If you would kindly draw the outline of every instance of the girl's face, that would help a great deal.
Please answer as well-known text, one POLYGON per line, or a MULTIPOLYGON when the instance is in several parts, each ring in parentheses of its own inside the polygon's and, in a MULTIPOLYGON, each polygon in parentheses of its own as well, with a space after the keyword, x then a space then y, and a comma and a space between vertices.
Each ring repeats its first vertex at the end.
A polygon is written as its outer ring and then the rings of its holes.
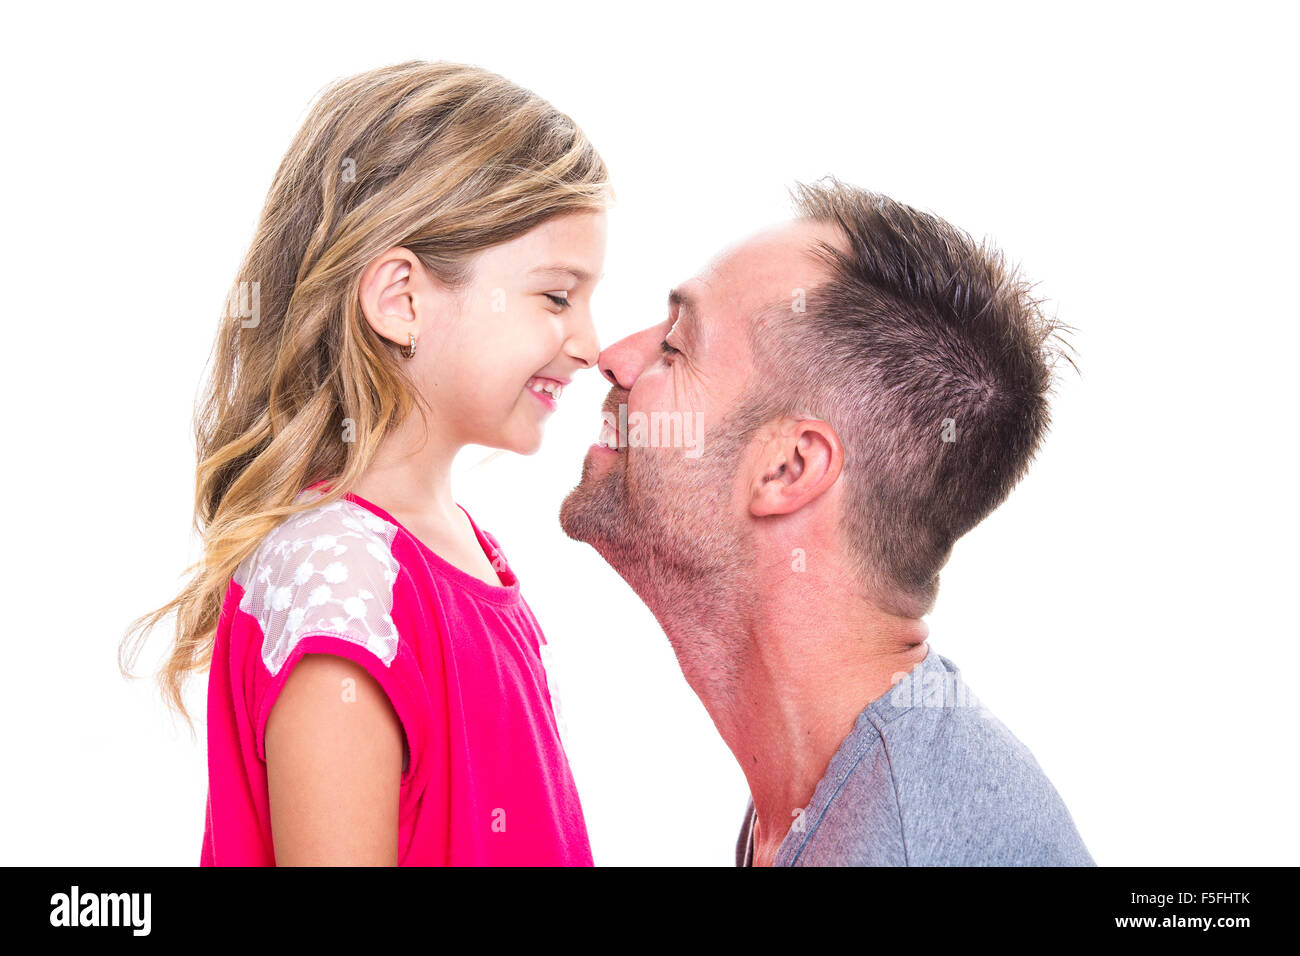
POLYGON ((362 283, 362 305, 375 328, 392 341, 407 345, 409 332, 417 336, 416 356, 405 361, 434 412, 429 425, 456 446, 473 443, 530 455, 540 447, 543 425, 561 399, 560 392, 577 370, 595 366, 600 349, 591 314, 591 296, 603 272, 607 222, 603 211, 559 215, 515 239, 483 251, 473 260, 471 281, 459 292, 449 292, 405 249, 392 249, 368 268, 362 283))

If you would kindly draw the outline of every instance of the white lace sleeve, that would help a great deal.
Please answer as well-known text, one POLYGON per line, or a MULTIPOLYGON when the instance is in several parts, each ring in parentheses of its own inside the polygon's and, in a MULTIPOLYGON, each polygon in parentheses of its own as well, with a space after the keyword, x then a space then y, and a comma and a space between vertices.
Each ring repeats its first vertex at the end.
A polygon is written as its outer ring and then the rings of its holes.
POLYGON ((237 568, 234 578, 245 591, 239 607, 257 620, 263 636, 261 657, 270 674, 276 675, 301 637, 325 633, 358 643, 390 667, 398 649, 398 636, 392 617, 393 591, 400 569, 390 550, 397 528, 361 506, 345 499, 294 514, 266 536, 260 546, 237 568))

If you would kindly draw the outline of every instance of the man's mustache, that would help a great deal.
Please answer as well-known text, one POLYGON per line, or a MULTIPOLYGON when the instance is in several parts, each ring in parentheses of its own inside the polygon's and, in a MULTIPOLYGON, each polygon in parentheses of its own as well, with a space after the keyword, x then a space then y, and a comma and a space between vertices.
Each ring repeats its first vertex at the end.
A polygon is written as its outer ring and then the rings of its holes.
POLYGON ((602 436, 601 443, 618 451, 634 447, 667 448, 685 448, 684 457, 690 459, 699 458, 703 450, 704 414, 698 411, 665 410, 629 411, 628 404, 630 390, 617 385, 610 390, 602 404, 602 436), (617 444, 611 447, 604 441, 605 427, 615 432, 617 444))
POLYGON ((617 386, 612 387, 605 400, 602 407, 602 412, 617 417, 620 405, 626 405, 631 391, 617 386))

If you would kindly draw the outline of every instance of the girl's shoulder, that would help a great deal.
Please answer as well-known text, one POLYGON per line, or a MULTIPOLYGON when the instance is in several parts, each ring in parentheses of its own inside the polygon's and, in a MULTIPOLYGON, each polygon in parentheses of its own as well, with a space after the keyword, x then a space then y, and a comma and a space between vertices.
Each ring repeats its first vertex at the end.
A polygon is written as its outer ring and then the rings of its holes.
POLYGON ((345 570, 368 568, 396 578, 398 563, 391 550, 398 528, 356 503, 344 499, 315 506, 291 514, 268 532, 254 550, 237 568, 235 576, 241 583, 269 576, 290 566, 306 576, 305 565, 317 571, 327 567, 334 567, 333 577, 345 570))
POLYGON ((274 675, 292 650, 295 636, 313 633, 342 635, 364 645, 389 664, 398 650, 398 636, 392 617, 394 590, 401 568, 391 549, 397 528, 356 503, 343 499, 308 508, 290 515, 271 530, 232 575, 244 592, 238 606, 255 620, 262 632, 265 663, 274 675))

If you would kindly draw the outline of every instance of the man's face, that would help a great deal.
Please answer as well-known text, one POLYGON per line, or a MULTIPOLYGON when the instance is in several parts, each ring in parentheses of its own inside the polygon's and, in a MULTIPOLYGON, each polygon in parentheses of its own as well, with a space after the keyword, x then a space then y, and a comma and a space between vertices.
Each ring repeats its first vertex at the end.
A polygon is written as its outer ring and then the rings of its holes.
POLYGON ((747 445, 757 423, 746 423, 741 400, 754 365, 749 343, 750 324, 772 306, 789 308, 825 277, 825 268, 808 254, 816 239, 836 239, 833 227, 798 221, 764 231, 722 254, 700 273, 671 292, 667 318, 608 347, 600 354, 599 369, 613 384, 605 403, 606 421, 629 422, 617 449, 594 444, 584 458, 581 481, 562 504, 561 523, 568 536, 592 544, 646 599, 673 585, 700 581, 701 574, 742 574, 752 556, 744 474, 747 445), (651 423, 638 436, 637 422, 651 423))

